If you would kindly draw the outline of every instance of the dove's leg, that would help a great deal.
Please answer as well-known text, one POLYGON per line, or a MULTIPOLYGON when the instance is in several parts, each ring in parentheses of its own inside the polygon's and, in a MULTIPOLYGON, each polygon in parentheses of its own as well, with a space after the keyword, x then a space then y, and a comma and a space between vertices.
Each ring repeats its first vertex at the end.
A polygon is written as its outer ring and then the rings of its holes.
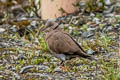
POLYGON ((56 53, 50 50, 51 53, 57 58, 62 59, 60 60, 65 61, 66 59, 66 55, 65 55, 61 53, 56 53))
POLYGON ((62 54, 54 54, 55 56, 63 61, 67 60, 66 59, 66 55, 62 54))
POLYGON ((66 56, 63 54, 58 54, 54 53, 54 56, 62 61, 60 63, 59 65, 64 65, 64 63, 66 60, 66 56))

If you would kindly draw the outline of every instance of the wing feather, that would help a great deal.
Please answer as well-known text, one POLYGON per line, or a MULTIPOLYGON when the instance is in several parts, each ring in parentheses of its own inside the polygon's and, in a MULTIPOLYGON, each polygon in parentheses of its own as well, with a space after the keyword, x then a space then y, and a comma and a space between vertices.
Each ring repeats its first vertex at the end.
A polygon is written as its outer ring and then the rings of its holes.
POLYGON ((59 31, 55 33, 54 34, 52 38, 51 39, 51 44, 52 42, 51 46, 52 45, 51 49, 53 49, 53 51, 57 52, 58 53, 67 53, 72 54, 77 51, 79 50, 79 48, 76 44, 71 38, 71 37, 66 34, 62 33, 64 32, 59 31), (54 48, 52 48, 52 47, 53 47, 54 48))

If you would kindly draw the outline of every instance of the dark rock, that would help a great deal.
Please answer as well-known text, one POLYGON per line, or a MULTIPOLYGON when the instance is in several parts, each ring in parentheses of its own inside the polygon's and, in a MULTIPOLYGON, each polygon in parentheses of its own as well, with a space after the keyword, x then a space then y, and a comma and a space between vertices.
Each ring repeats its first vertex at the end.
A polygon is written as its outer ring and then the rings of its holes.
POLYGON ((87 32, 83 32, 82 37, 87 38, 91 37, 95 34, 91 31, 87 32))
POLYGON ((27 66, 26 66, 22 68, 21 68, 20 72, 21 74, 26 72, 30 70, 30 69, 34 67, 34 65, 29 65, 27 66))
POLYGON ((30 65, 23 67, 20 71, 21 74, 26 72, 30 70, 30 69, 35 67, 39 70, 46 70, 50 67, 43 65, 30 65))
POLYGON ((103 14, 106 14, 106 16, 109 16, 107 15, 113 12, 114 12, 115 8, 115 5, 111 5, 113 6, 107 7, 109 8, 105 10, 104 9, 103 14))

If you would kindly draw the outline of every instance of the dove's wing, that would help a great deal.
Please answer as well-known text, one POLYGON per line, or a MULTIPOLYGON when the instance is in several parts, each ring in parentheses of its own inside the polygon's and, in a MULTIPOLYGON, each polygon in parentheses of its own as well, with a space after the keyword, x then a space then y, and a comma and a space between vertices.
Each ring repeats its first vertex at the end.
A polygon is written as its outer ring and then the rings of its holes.
POLYGON ((63 33, 69 36, 74 42, 80 49, 82 51, 85 53, 86 53, 82 47, 78 44, 79 43, 75 41, 72 36, 66 33, 63 33))
POLYGON ((58 53, 67 53, 72 54, 80 50, 79 45, 78 47, 79 43, 78 45, 75 43, 78 43, 74 41, 68 34, 61 31, 55 31, 54 34, 50 35, 52 36, 48 38, 50 39, 47 40, 49 48, 55 52, 58 53))

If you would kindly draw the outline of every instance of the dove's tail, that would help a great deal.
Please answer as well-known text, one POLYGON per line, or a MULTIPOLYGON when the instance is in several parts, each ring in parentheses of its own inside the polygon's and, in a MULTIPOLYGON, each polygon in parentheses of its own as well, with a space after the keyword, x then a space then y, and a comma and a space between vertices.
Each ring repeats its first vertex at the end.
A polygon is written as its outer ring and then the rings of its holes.
POLYGON ((97 61, 97 59, 96 59, 92 56, 87 54, 84 52, 80 50, 81 51, 78 51, 79 56, 90 60, 94 60, 97 61))

